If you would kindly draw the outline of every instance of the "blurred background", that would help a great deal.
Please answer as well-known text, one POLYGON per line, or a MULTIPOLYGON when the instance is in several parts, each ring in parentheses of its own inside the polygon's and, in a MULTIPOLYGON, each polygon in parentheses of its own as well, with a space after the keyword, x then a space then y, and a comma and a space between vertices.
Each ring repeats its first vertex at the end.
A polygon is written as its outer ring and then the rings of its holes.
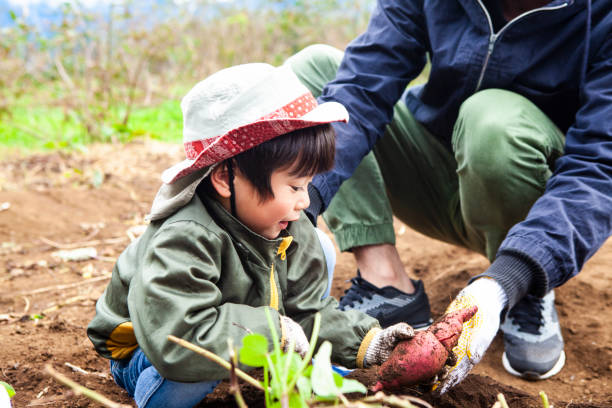
POLYGON ((221 68, 240 63, 261 61, 279 65, 288 57, 308 45, 315 43, 326 43, 342 49, 366 27, 375 0, 154 0, 148 1, 92 0, 70 1, 48 0, 0 0, 0 159, 28 152, 62 149, 84 149, 92 142, 123 142, 142 137, 180 143, 182 121, 179 100, 195 83, 221 68))

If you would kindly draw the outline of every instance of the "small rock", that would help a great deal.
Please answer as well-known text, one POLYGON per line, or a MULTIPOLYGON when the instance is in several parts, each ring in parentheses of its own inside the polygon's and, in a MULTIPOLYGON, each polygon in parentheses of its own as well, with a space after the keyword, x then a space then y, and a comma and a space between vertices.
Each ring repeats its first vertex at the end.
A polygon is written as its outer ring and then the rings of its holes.
POLYGON ((51 255, 64 261, 82 261, 95 258, 97 257, 97 252, 96 248, 92 247, 84 247, 71 250, 64 250, 53 252, 51 255))
POLYGON ((9 273, 12 277, 16 277, 24 275, 25 272, 24 269, 20 268, 12 268, 9 273))

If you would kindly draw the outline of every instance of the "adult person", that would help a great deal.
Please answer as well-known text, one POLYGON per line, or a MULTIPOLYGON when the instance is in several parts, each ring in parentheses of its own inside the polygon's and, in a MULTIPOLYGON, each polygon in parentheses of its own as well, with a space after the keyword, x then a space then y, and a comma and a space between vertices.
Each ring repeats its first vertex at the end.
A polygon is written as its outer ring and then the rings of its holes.
POLYGON ((503 321, 504 345, 503 366, 511 373, 532 379, 545 379, 557 373, 564 364, 563 340, 554 306, 554 289, 575 275, 610 235, 612 227, 612 1, 568 0, 513 0, 405 1, 378 0, 367 29, 348 46, 344 54, 330 47, 313 45, 287 60, 303 82, 323 101, 338 101, 349 109, 350 122, 334 125, 338 137, 335 169, 315 178, 311 186, 311 220, 326 209, 323 215, 341 250, 353 251, 360 273, 340 303, 342 307, 362 309, 389 325, 398 317, 412 324, 427 325, 429 307, 421 284, 408 278, 394 244, 392 213, 420 233, 483 253, 492 262, 488 270, 471 280, 447 309, 475 304, 480 308, 472 326, 465 330, 456 350, 458 361, 439 388, 442 392, 462 380, 482 357, 503 321), (426 85, 406 88, 425 66, 427 54, 432 65, 426 85))

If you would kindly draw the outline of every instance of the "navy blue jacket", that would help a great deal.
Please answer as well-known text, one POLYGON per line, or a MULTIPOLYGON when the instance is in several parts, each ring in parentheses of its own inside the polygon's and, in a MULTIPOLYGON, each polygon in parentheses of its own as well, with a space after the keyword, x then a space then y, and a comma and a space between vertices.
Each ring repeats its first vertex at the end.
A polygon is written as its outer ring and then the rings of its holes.
POLYGON ((480 0, 379 0, 366 32, 349 44, 335 80, 326 85, 320 101, 339 101, 347 107, 351 118, 349 123, 336 125, 337 139, 336 166, 332 171, 316 177, 313 183, 326 207, 342 182, 349 178, 361 160, 372 148, 392 118, 393 106, 401 98, 418 121, 450 148, 450 139, 461 103, 480 89, 501 88, 521 94, 537 105, 566 135, 565 154, 555 162, 554 173, 548 182, 545 193, 533 206, 526 219, 513 227, 500 247, 496 260, 487 273, 501 282, 509 296, 511 305, 528 292, 541 295, 575 275, 611 234, 612 222, 612 0, 555 0, 543 7, 521 14, 495 33, 487 9, 480 0), (404 92, 408 83, 418 75, 426 63, 426 52, 431 56, 431 70, 427 84, 421 88, 404 92))

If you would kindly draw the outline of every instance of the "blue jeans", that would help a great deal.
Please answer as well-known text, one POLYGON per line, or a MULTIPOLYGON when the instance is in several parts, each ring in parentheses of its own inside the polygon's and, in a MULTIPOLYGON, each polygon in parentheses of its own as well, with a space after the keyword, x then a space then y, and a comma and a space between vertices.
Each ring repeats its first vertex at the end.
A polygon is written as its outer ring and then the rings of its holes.
POLYGON ((120 361, 110 360, 110 370, 117 384, 126 390, 131 397, 133 397, 138 407, 156 408, 161 407, 182 407, 189 408, 194 406, 215 389, 220 380, 191 383, 176 382, 163 378, 152 365, 140 348, 138 347, 129 360, 125 359, 120 361))
MULTIPOLYGON (((150 362, 140 348, 137 348, 130 358, 118 361, 110 360, 110 371, 117 384, 126 390, 135 401, 139 408, 169 408, 191 408, 213 391, 220 381, 216 380, 193 383, 186 383, 173 381, 163 378, 150 362)), ((335 248, 330 238, 320 230, 316 229, 325 256, 328 269, 328 286, 324 298, 330 293, 336 257, 335 248)))

